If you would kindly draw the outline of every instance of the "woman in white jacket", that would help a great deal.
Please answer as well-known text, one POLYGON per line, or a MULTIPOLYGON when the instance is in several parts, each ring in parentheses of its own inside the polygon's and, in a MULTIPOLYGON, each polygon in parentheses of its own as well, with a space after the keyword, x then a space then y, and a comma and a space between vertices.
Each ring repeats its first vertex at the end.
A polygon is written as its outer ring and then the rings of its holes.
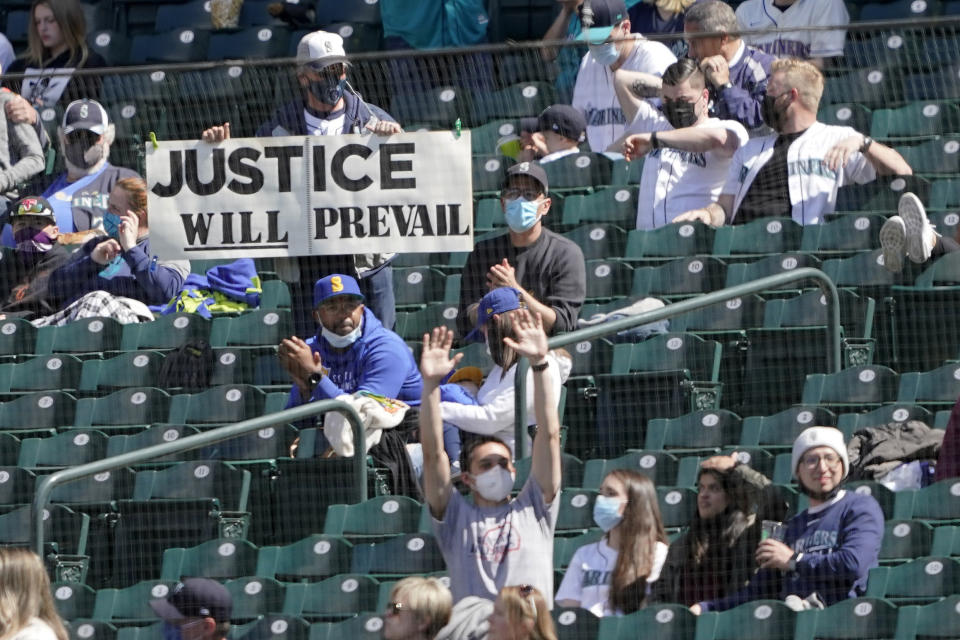
MULTIPOLYGON (((517 354, 502 342, 505 337, 514 337, 511 312, 524 306, 518 290, 508 287, 495 289, 484 296, 478 307, 477 327, 465 337, 467 341, 483 337, 486 341, 489 353, 495 364, 477 392, 475 405, 444 401, 440 403, 442 420, 446 423, 454 425, 463 431, 480 435, 491 435, 500 438, 515 454, 515 396, 514 389, 517 354)), ((560 397, 561 387, 569 375, 572 367, 572 360, 565 350, 555 350, 548 354, 548 369, 555 399, 560 397)), ((528 369, 525 389, 527 397, 527 416, 529 425, 535 424, 534 416, 532 371, 528 369)))
POLYGON ((0 640, 68 640, 68 635, 55 607, 50 583, 41 559, 29 550, 17 548, 0 548, 0 640))

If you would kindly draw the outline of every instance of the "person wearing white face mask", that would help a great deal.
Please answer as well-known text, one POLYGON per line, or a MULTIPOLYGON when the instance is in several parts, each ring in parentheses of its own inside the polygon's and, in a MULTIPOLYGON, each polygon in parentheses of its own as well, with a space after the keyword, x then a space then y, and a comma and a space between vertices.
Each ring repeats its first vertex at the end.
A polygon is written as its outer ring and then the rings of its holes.
POLYGON ((531 312, 542 316, 544 327, 548 334, 575 330, 578 314, 586 294, 586 279, 583 253, 575 243, 545 228, 542 220, 550 211, 549 187, 545 171, 535 162, 523 162, 509 167, 501 193, 501 204, 510 232, 477 243, 467 260, 462 274, 457 328, 460 336, 465 336, 476 327, 478 302, 488 292, 501 287, 511 287, 519 291, 524 304, 531 312))
POLYGON ((440 383, 462 358, 462 354, 449 357, 454 333, 440 326, 425 336, 421 361, 423 391, 420 409, 420 435, 424 459, 423 482, 424 495, 432 516, 435 535, 448 569, 454 602, 471 595, 493 600, 504 586, 529 584, 537 588, 552 605, 553 587, 553 536, 559 509, 559 493, 561 480, 559 426, 556 395, 550 381, 547 340, 540 314, 533 316, 524 309, 511 312, 514 325, 513 337, 504 337, 504 344, 521 356, 528 358, 533 375, 534 401, 537 429, 533 444, 530 476, 515 499, 510 497, 515 471, 510 450, 502 440, 493 436, 483 436, 467 443, 461 450, 462 479, 470 490, 472 503, 459 494, 451 480, 449 460, 442 446, 442 423, 440 407, 440 383))
POLYGON ((665 44, 648 40, 639 34, 633 34, 624 0, 586 0, 580 9, 581 20, 585 28, 578 39, 588 43, 589 50, 582 60, 574 89, 572 105, 583 113, 587 123, 587 137, 591 150, 598 153, 606 151, 610 144, 621 136, 627 122, 615 91, 614 72, 630 73, 631 86, 648 97, 656 97, 660 87, 660 77, 668 66, 678 60, 665 44))
POLYGON ((600 617, 633 613, 645 605, 651 584, 658 579, 668 551, 667 539, 663 526, 654 485, 647 476, 633 470, 619 469, 606 474, 594 504, 593 515, 595 523, 606 533, 600 541, 580 547, 574 554, 555 598, 559 606, 585 608, 600 617))

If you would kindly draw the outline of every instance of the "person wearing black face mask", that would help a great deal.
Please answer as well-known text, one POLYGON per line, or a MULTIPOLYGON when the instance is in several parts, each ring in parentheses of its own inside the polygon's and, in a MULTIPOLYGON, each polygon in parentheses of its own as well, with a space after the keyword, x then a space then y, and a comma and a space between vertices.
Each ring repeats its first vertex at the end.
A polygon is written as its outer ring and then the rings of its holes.
MULTIPOLYGON (((370 133, 383 136, 399 133, 402 129, 392 116, 378 106, 365 102, 347 80, 348 61, 342 37, 335 33, 317 31, 304 35, 298 45, 296 77, 301 96, 278 109, 256 132, 257 137, 311 135, 332 135, 370 133)), ((395 298, 393 288, 391 262, 394 254, 359 254, 352 255, 314 256, 277 260, 277 268, 282 278, 290 284, 293 300, 295 330, 298 335, 309 335, 315 330, 313 319, 306 311, 311 308, 312 287, 318 273, 338 273, 350 275, 358 280, 369 307, 386 328, 392 328, 395 320, 395 298)), ((207 128, 202 135, 203 142, 215 144, 231 137, 230 122, 207 128)))
POLYGON ((822 223, 825 216, 833 212, 839 187, 855 183, 862 184, 874 180, 877 175, 912 175, 912 169, 898 152, 848 127, 827 125, 817 121, 817 113, 824 86, 823 75, 813 63, 795 59, 781 59, 774 62, 761 107, 763 119, 776 132, 771 135, 752 138, 736 152, 720 194, 705 207, 690 210, 678 217, 677 221, 701 221, 709 225, 741 224, 768 217, 790 218, 802 225, 822 223))
POLYGON ((59 233, 51 207, 44 197, 27 196, 14 205, 10 215, 10 219, 16 246, 12 259, 0 261, 0 287, 9 294, 0 304, 0 318, 22 317, 27 319, 55 312, 58 306, 47 286, 50 273, 68 261, 70 254, 57 240, 59 233))
POLYGON ((726 177, 731 157, 748 138, 747 130, 738 121, 710 118, 708 114, 709 94, 703 73, 695 61, 685 58, 669 66, 662 77, 662 114, 630 89, 628 76, 615 74, 615 85, 624 113, 631 119, 624 136, 609 147, 607 151, 622 152, 629 160, 645 157, 638 201, 637 229, 652 229, 671 223, 675 217, 693 208, 705 206, 718 195, 726 177))

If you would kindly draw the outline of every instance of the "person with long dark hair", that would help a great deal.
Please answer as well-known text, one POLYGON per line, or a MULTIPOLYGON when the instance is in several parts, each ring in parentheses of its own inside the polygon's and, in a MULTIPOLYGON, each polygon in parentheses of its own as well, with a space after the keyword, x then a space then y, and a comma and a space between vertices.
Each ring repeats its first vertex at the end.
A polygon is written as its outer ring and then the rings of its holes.
POLYGON ((784 510, 776 507, 772 492, 763 491, 771 482, 760 473, 738 462, 735 454, 710 457, 701 464, 697 481, 697 510, 686 532, 672 543, 660 580, 654 585, 652 597, 657 602, 681 603, 687 605, 722 597, 745 586, 756 571, 753 555, 760 540, 762 519, 780 520, 784 510))
POLYGON ((632 613, 645 606, 651 583, 657 580, 668 552, 667 538, 663 526, 654 485, 648 477, 636 471, 622 469, 612 471, 605 476, 595 503, 593 514, 595 522, 606 533, 600 541, 580 547, 575 552, 556 596, 557 604, 564 607, 579 607, 587 609, 599 617, 632 613))

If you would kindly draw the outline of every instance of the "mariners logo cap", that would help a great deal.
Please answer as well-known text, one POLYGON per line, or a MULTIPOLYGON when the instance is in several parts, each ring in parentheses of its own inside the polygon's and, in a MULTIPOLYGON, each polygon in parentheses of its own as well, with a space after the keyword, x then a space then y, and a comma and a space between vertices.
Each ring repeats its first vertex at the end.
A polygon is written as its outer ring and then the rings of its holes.
POLYGON ((65 135, 78 130, 89 130, 99 135, 104 133, 109 123, 108 114, 102 105, 94 100, 82 99, 70 103, 64 113, 62 124, 62 130, 65 135))
POLYGON ((339 274, 331 274, 317 281, 314 288, 313 299, 314 307, 318 306, 328 299, 333 297, 345 295, 355 296, 363 300, 364 298, 356 280, 350 276, 339 274))
POLYGON ((232 609, 232 598, 226 587, 214 580, 206 578, 187 578, 175 586, 166 599, 151 600, 149 604, 156 614, 165 621, 174 622, 189 618, 213 618, 217 623, 230 621, 232 609))
POLYGON ((577 39, 592 45, 597 45, 602 43, 609 37, 613 27, 629 17, 624 0, 585 0, 580 8, 580 18, 585 27, 590 26, 583 30, 577 39))
POLYGON ((549 193, 548 179, 545 171, 538 163, 532 162, 522 162, 509 167, 507 171, 507 176, 502 186, 505 189, 509 183, 512 176, 516 176, 520 175, 529 176, 541 184, 545 193, 549 193))
POLYGON ((469 342, 479 341, 483 338, 480 328, 488 322, 494 315, 504 313, 525 307, 520 291, 511 287, 500 287, 486 294, 479 303, 477 311, 477 326, 465 336, 464 341, 469 342))
POLYGON ((557 104, 547 107, 538 117, 538 131, 553 131, 568 139, 580 142, 585 141, 586 127, 586 122, 582 113, 570 105, 557 104))
POLYGON ((339 34, 322 31, 314 31, 303 36, 298 45, 296 58, 298 64, 308 66, 314 69, 319 70, 336 63, 349 64, 344 47, 343 39, 339 34))

